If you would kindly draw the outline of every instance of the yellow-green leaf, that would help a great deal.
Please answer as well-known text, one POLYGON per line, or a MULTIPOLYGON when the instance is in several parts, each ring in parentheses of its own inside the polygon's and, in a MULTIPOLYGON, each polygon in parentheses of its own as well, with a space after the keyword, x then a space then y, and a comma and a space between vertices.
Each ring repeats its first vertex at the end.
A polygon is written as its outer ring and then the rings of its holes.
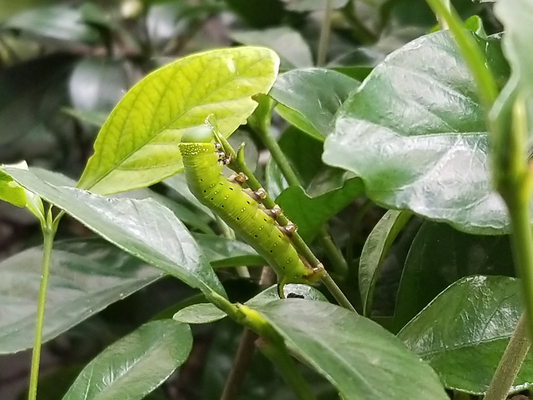
POLYGON ((148 75, 131 89, 113 110, 99 133, 94 146, 95 151, 88 163, 77 186, 103 195, 148 186, 174 174, 183 168, 178 146, 183 131, 203 124, 207 116, 213 114, 223 135, 227 137, 241 125, 257 106, 250 96, 268 92, 276 77, 280 59, 272 50, 258 47, 242 47, 240 48, 220 49, 185 57, 161 68, 148 75))

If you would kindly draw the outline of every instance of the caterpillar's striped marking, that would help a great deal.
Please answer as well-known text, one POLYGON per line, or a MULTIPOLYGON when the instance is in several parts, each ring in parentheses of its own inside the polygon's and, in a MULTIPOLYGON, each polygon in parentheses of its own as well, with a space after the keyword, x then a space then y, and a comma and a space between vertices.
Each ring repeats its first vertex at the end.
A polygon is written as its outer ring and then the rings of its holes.
POLYGON ((241 174, 228 180, 222 173, 223 164, 218 145, 211 143, 213 136, 211 130, 206 127, 192 130, 184 134, 179 147, 183 160, 187 183, 191 191, 199 201, 208 207, 227 223, 237 234, 249 244, 265 259, 278 275, 281 295, 283 285, 290 283, 312 283, 318 281, 323 275, 323 269, 319 268, 314 269, 307 265, 298 254, 287 234, 291 234, 291 227, 279 227, 274 218, 282 211, 277 207, 267 211, 256 199, 260 199, 266 192, 257 191, 254 197, 245 192, 241 186, 247 178, 241 174))

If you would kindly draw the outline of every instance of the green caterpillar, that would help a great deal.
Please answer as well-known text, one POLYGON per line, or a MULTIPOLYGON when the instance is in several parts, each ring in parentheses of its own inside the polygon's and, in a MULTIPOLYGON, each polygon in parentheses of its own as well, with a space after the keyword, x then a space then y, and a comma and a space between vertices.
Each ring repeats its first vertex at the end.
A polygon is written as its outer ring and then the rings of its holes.
POLYGON ((221 145, 212 143, 213 135, 211 129, 206 127, 193 129, 184 133, 179 148, 182 156, 187 183, 191 191, 199 201, 208 207, 230 226, 238 235, 255 249, 268 263, 275 271, 278 276, 280 297, 283 297, 283 285, 290 283, 313 283, 321 279, 324 269, 311 267, 300 257, 288 236, 291 232, 291 228, 286 229, 279 226, 275 220, 277 209, 267 210, 257 201, 262 195, 261 191, 256 192, 256 199, 242 189, 242 184, 247 177, 241 175, 230 181, 221 173, 225 161, 224 154, 219 151, 221 145))

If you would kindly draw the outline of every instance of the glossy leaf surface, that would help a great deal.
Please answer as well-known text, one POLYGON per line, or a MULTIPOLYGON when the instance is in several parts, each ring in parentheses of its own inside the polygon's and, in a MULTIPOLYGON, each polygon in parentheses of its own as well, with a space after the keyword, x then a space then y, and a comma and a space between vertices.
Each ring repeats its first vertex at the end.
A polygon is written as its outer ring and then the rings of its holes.
POLYGON ((462 277, 477 274, 514 276, 514 271, 509 238, 505 236, 481 236, 469 235, 458 231, 444 224, 425 222, 418 232, 411 246, 404 268, 398 292, 394 321, 395 329, 399 330, 413 317, 445 288, 462 277))
POLYGON ((301 130, 321 140, 328 136, 332 129, 332 123, 334 115, 342 104, 348 97, 349 93, 359 86, 359 82, 339 72, 321 68, 309 68, 289 71, 279 76, 269 94, 279 103, 275 110, 287 121, 301 130))
MULTIPOLYGON (((472 276, 461 279, 445 290, 419 314, 405 326, 398 336, 414 351, 427 361, 438 373, 446 387, 469 393, 480 395, 486 391, 505 348, 523 310, 520 282, 514 278, 495 276, 490 277, 472 276)), ((527 388, 533 384, 533 354, 529 353, 511 390, 516 391, 527 388)))
POLYGON ((39 195, 47 201, 68 213, 97 234, 129 253, 183 281, 189 285, 205 292, 215 291, 224 295, 223 287, 193 238, 183 225, 170 210, 151 199, 140 200, 124 198, 108 198, 70 187, 57 187, 39 179, 29 171, 7 168, 3 169, 23 186, 39 195))
POLYGON ((118 399, 131 400, 141 400, 165 381, 187 358, 192 347, 192 337, 189 326, 170 320, 161 320, 147 323, 121 339, 107 348, 86 366, 62 400, 114 400, 118 399))
POLYGON ((377 398, 423 400, 432 399, 444 400, 448 399, 435 372, 426 364, 422 362, 395 337, 377 324, 361 316, 329 303, 295 299, 284 299, 254 307, 286 340, 289 347, 329 380, 340 392, 345 400, 377 398))
POLYGON ((237 240, 233 240, 218 236, 213 235, 195 234, 193 236, 197 243, 202 248, 203 252, 209 260, 213 268, 218 268, 242 266, 261 266, 266 264, 263 258, 259 256, 255 250, 247 244, 237 240))
POLYGON ((363 304, 364 314, 368 316, 372 310, 372 298, 374 290, 381 268, 383 260, 393 242, 410 218, 411 214, 399 211, 389 210, 380 220, 367 238, 360 256, 359 269, 359 291, 360 289, 363 304))
MULTIPOLYGON (((346 101, 336 117, 334 133, 326 139, 323 160, 328 164, 352 171, 364 180, 367 195, 376 202, 388 208, 409 210, 431 219, 445 221, 462 230, 473 233, 500 234, 508 229, 506 210, 501 199, 492 189, 488 167, 488 142, 483 111, 478 102, 474 83, 452 39, 447 32, 439 32, 417 39, 389 55, 368 77, 358 90, 346 101)), ((497 41, 487 42, 477 39, 483 47, 489 65, 500 83, 508 77, 508 69, 497 41)))
POLYGON ((230 35, 236 41, 246 45, 263 46, 273 49, 280 57, 282 69, 302 68, 309 67, 313 65, 312 55, 308 45, 300 33, 292 28, 286 27, 277 27, 261 30, 232 31, 230 35))
POLYGON ((134 86, 123 98, 112 112, 100 131, 94 146, 95 152, 87 164, 78 186, 102 194, 114 193, 150 185, 176 173, 183 167, 177 146, 184 131, 204 124, 207 117, 213 113, 222 135, 228 136, 236 130, 254 110, 257 105, 250 96, 268 91, 276 77, 279 61, 277 55, 271 50, 254 47, 227 48, 192 55, 178 60, 151 73, 134 86))
MULTIPOLYGON (((110 244, 100 239, 59 241, 55 243, 52 255, 43 336, 44 341, 50 340, 111 304, 126 297, 163 276, 161 272, 128 255, 110 244)), ((13 353, 33 347, 37 295, 41 276, 42 247, 38 246, 24 251, 0 263, 0 297, 2 304, 0 311, 0 354, 13 353)))

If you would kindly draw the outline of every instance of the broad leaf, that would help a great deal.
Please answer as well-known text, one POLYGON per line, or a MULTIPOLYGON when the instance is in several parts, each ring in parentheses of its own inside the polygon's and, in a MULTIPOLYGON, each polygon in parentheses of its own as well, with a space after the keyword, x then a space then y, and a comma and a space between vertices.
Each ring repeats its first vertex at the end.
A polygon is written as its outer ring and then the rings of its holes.
POLYGON ((204 124, 205 119, 212 113, 216 119, 221 133, 227 137, 236 130, 254 110, 257 105, 250 96, 268 91, 276 77, 279 61, 277 55, 269 49, 253 47, 222 49, 196 54, 180 59, 157 70, 145 77, 128 92, 111 113, 99 133, 94 146, 95 152, 87 164, 78 186, 102 194, 119 192, 150 185, 178 172, 182 167, 178 146, 183 131, 204 124))
POLYGON ((231 38, 236 41, 246 45, 251 45, 264 46, 272 49, 280 56, 282 69, 288 69, 309 67, 313 65, 312 55, 308 45, 299 32, 289 27, 277 27, 268 29, 260 30, 234 31, 230 33, 231 38))
MULTIPOLYGON (((409 347, 427 361, 437 372, 447 388, 474 394, 481 395, 486 391, 505 348, 523 310, 520 282, 515 278, 474 276, 462 279, 452 285, 443 292, 412 320, 405 327, 398 335, 409 347)), ((533 354, 529 353, 512 387, 511 391, 518 391, 530 387, 533 383, 533 354)))
POLYGON ((320 68, 309 68, 289 71, 279 76, 269 94, 273 98, 279 103, 275 110, 287 121, 301 130, 321 140, 328 136, 332 129, 332 123, 334 115, 350 93, 359 86, 359 82, 339 72, 320 68))
POLYGON ((411 246, 404 268, 398 292, 394 322, 395 330, 399 330, 424 307, 449 285, 463 277, 474 274, 514 276, 514 270, 510 245, 508 236, 479 236, 469 235, 458 231, 444 224, 425 222, 418 232, 411 246))
POLYGON ((526 91, 529 97, 533 95, 533 77, 531 73, 531 66, 533 62, 533 47, 530 39, 533 34, 533 26, 531 23, 533 16, 533 6, 529 1, 525 0, 512 1, 508 0, 498 0, 494 9, 496 15, 501 21, 505 28, 505 34, 503 37, 504 52, 511 65, 514 77, 520 82, 520 90, 526 91))
POLYGON ((311 197, 300 187, 290 187, 286 189, 276 198, 276 202, 282 207, 283 211, 288 217, 298 228, 299 234, 307 241, 311 241, 329 219, 343 209, 349 204, 358 196, 362 194, 364 190, 362 182, 359 178, 353 178, 345 181, 341 187, 334 189, 316 197, 311 197))
MULTIPOLYGON (((122 299, 162 277, 162 273, 100 239, 57 241, 53 249, 43 332, 43 340, 47 341, 52 339, 113 303, 122 299)), ((24 251, 0 263, 0 297, 2 306, 0 310, 0 354, 12 353, 31 348, 33 344, 37 295, 41 276, 42 247, 38 246, 24 251)))
POLYGON ((437 376, 433 370, 405 347, 397 338, 375 323, 359 315, 329 303, 297 299, 284 299, 254 307, 286 340, 289 348, 297 354, 328 379, 340 392, 345 400, 360 399, 383 398, 393 400, 426 400, 430 398, 434 400, 448 400, 437 376))
POLYGON ((183 225, 170 210, 151 199, 139 200, 124 198, 108 198, 70 187, 57 187, 39 179, 29 171, 5 167, 4 171, 14 178, 19 184, 41 196, 45 200, 65 211, 97 234, 124 250, 152 265, 180 279, 189 285, 209 293, 213 291, 224 294, 223 287, 193 238, 183 225))
POLYGON ((107 348, 86 366, 62 400, 114 400, 118 399, 129 400, 141 400, 165 381, 187 358, 192 347, 192 335, 188 326, 171 320, 162 320, 149 322, 107 348))
POLYGON ((372 310, 372 305, 374 289, 378 279, 383 261, 390 247, 397 236, 411 217, 411 213, 389 210, 380 220, 373 229, 366 241, 362 250, 359 265, 359 288, 363 304, 364 315, 370 316, 372 310))
MULTIPOLYGON (((415 40, 393 53, 371 73, 359 89, 346 101, 336 117, 334 133, 326 139, 323 160, 328 164, 352 171, 363 179, 367 195, 374 201, 388 208, 409 210, 431 219, 445 221, 462 230, 473 233, 500 234, 508 229, 508 218, 502 201, 492 189, 487 156, 489 148, 484 113, 478 101, 473 80, 449 32, 438 32, 415 40)), ((497 41, 485 41, 477 38, 499 83, 508 77, 508 69, 497 41)))
POLYGON ((102 40, 98 30, 83 21, 81 9, 63 5, 56 5, 52 6, 32 8, 14 16, 5 23, 4 27, 14 29, 18 29, 29 32, 37 35, 56 39, 86 43, 87 44, 99 44, 102 40))

